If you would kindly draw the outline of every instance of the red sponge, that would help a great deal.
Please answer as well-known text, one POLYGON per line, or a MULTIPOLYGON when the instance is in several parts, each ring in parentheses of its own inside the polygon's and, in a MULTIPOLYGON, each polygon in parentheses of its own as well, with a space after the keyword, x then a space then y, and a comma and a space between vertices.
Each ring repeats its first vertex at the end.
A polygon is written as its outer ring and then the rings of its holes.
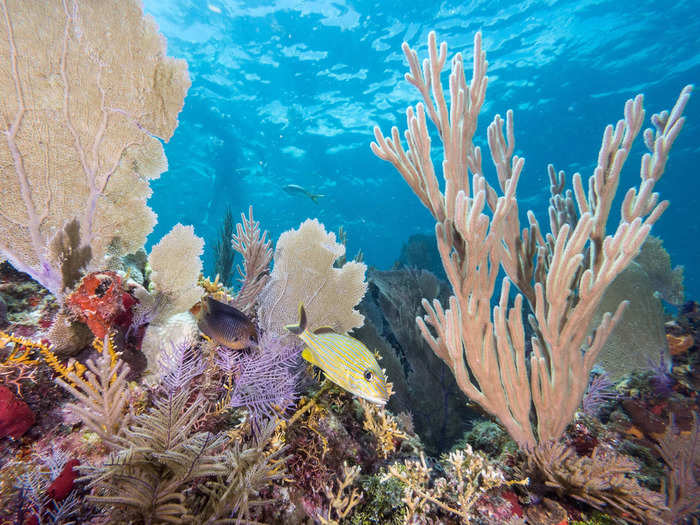
POLYGON ((61 501, 66 498, 73 489, 75 480, 78 478, 79 474, 74 468, 80 464, 79 460, 73 459, 66 463, 58 477, 51 483, 47 489, 47 494, 55 501, 61 501))
POLYGON ((27 404, 22 400, 16 397, 14 393, 7 387, 0 385, 0 438, 10 436, 16 439, 22 436, 35 422, 35 415, 27 404))

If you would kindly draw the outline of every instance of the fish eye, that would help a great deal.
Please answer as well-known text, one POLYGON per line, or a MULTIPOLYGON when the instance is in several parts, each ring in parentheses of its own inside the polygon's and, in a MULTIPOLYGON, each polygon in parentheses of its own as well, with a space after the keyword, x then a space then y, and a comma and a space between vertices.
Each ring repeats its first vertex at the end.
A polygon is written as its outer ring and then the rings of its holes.
POLYGON ((373 376, 373 374, 371 370, 366 370, 364 373, 364 377, 366 381, 371 381, 373 376))

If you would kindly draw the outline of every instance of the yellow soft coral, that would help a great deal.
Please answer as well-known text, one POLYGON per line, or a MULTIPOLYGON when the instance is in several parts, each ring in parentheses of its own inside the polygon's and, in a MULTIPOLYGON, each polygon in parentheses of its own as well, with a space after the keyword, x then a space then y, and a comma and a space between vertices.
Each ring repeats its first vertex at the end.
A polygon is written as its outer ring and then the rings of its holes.
POLYGON ((33 358, 37 353, 45 362, 51 368, 61 377, 72 384, 74 384, 68 376, 73 373, 80 379, 85 371, 85 366, 74 360, 69 360, 66 365, 62 364, 52 350, 51 345, 38 341, 0 331, 0 349, 13 343, 14 347, 7 359, 0 363, 0 368, 16 365, 31 366, 37 366, 41 361, 33 358))

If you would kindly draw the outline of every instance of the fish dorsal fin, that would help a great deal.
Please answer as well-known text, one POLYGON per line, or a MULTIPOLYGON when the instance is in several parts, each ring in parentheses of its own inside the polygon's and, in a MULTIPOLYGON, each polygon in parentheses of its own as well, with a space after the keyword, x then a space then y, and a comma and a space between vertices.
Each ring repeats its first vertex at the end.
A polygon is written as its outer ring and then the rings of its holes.
POLYGON ((313 333, 317 335, 324 334, 333 333, 337 333, 332 327, 328 326, 322 326, 313 330, 313 333))
POLYGON ((209 312, 213 315, 221 314, 232 315, 236 317, 245 317, 245 314, 244 314, 234 307, 224 302, 220 301, 210 296, 205 297, 207 301, 206 305, 209 312))
POLYGON ((295 335, 299 336, 305 332, 307 324, 307 320, 306 313, 302 302, 301 304, 300 302, 298 312, 298 320, 297 324, 285 325, 285 329, 295 335))
POLYGON ((303 359, 315 366, 319 366, 317 361, 312 351, 307 347, 303 349, 302 354, 301 354, 303 359))

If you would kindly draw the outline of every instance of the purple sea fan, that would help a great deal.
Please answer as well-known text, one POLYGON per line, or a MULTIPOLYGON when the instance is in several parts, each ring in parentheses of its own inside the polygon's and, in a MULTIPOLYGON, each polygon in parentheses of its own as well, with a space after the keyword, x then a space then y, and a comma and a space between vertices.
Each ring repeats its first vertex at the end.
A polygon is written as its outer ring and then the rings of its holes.
POLYGON ((590 416, 596 416, 604 403, 609 400, 613 400, 617 398, 619 394, 613 389, 614 385, 606 373, 602 373, 591 380, 582 401, 583 412, 590 416))
POLYGON ((230 406, 236 408, 243 407, 249 410, 251 419, 256 426, 265 419, 272 418, 285 413, 297 399, 296 389, 299 377, 297 370, 301 348, 297 345, 285 343, 276 335, 267 333, 262 336, 258 348, 247 353, 243 352, 219 357, 219 365, 234 370, 235 383, 230 400, 230 406))

